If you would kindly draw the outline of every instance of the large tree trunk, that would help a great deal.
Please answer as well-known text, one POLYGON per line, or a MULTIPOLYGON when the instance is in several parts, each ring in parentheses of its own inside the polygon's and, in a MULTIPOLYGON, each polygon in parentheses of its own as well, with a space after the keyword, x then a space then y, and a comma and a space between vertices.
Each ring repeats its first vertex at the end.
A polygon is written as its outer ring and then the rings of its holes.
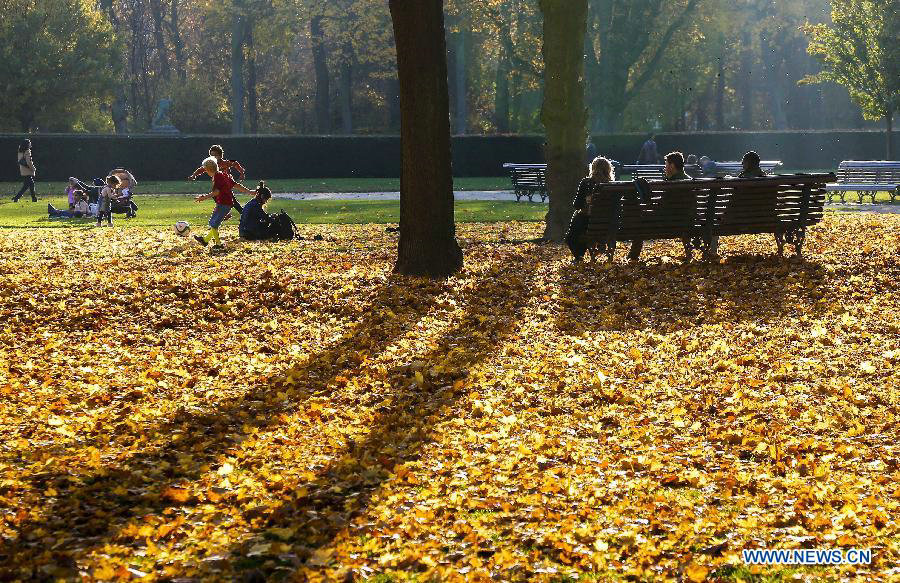
POLYGON ((400 89, 402 162, 400 212, 400 240, 395 271, 402 274, 442 277, 455 273, 462 267, 463 255, 455 236, 454 207, 452 183, 447 64, 442 0, 390 0, 389 4, 394 29, 400 89))
POLYGON ((540 0, 539 5, 544 17, 544 24, 542 52, 545 69, 545 91, 542 109, 542 120, 546 129, 547 143, 546 152, 548 165, 547 178, 549 193, 549 209, 546 217, 545 240, 562 241, 573 210, 572 203, 579 180, 584 174, 584 150, 587 116, 584 100, 583 70, 584 66, 584 37, 586 32, 587 0, 540 0))
POLYGON ((318 134, 327 134, 331 132, 330 106, 330 81, 327 63, 325 42, 321 15, 314 15, 310 21, 310 29, 314 66, 316 92, 315 97, 315 109, 318 134))
POLYGON ((753 64, 752 46, 749 32, 743 32, 742 39, 743 48, 741 58, 741 68, 737 82, 737 88, 741 105, 740 129, 747 131, 753 129, 753 116, 754 86, 758 82, 759 74, 754 79, 752 70, 753 64))
POLYGON ((245 96, 244 77, 244 50, 245 18, 243 12, 243 0, 234 0, 234 10, 232 16, 231 65, 231 86, 232 90, 231 103, 233 117, 231 133, 238 135, 244 133, 244 100, 245 96))

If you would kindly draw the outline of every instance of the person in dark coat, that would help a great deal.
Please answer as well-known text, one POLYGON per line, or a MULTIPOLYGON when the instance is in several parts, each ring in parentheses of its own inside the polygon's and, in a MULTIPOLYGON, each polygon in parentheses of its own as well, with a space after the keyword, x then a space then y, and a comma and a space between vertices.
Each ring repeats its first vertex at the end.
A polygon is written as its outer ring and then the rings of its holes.
POLYGON ((573 204, 575 211, 572 217, 566 236, 566 242, 574 257, 574 262, 580 262, 588 249, 583 240, 583 236, 587 228, 589 220, 592 194, 596 192, 598 184, 611 182, 615 180, 615 174, 612 164, 608 159, 601 157, 595 157, 589 166, 589 175, 582 179, 578 187, 573 204))
MULTIPOLYGON (((685 162, 684 155, 680 152, 671 152, 665 156, 665 181, 674 181, 693 180, 684 170, 685 162)), ((643 240, 633 240, 628 256, 629 261, 635 262, 639 260, 643 245, 643 240)), ((649 192, 646 188, 646 181, 642 185, 640 178, 636 183, 637 188, 642 200, 648 204, 650 200, 649 192)))
POLYGON ((659 161, 659 157, 657 145, 655 141, 655 134, 649 134, 648 139, 643 144, 641 148, 637 162, 640 165, 648 165, 657 164, 659 161))
POLYGON ((239 233, 241 238, 249 240, 265 240, 275 238, 274 221, 264 208, 271 197, 271 191, 262 180, 256 189, 254 198, 244 205, 243 210, 240 216, 239 233))
POLYGON ((755 151, 749 151, 742 157, 742 171, 738 176, 738 178, 756 178, 768 176, 766 172, 762 170, 760 166, 761 162, 760 157, 755 151))

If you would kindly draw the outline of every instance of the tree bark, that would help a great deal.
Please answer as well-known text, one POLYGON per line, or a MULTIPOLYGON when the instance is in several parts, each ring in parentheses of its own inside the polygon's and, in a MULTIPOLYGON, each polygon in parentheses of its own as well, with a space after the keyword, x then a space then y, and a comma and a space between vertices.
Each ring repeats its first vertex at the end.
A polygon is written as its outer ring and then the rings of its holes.
POLYGON ((462 268, 463 256, 455 236, 454 205, 452 182, 447 62, 442 0, 389 0, 396 47, 401 103, 401 138, 402 160, 400 209, 400 237, 395 271, 403 274, 445 278, 462 268))
POLYGON ((325 42, 321 15, 314 15, 310 21, 310 30, 312 45, 316 89, 315 100, 315 106, 317 130, 320 134, 327 134, 331 132, 330 105, 330 81, 327 63, 325 42))
POLYGON ((234 9, 232 17, 231 62, 231 86, 232 90, 231 103, 233 117, 231 133, 237 135, 244 134, 244 101, 245 95, 244 76, 244 53, 245 19, 243 12, 243 0, 234 0, 234 9))
POLYGON ((562 241, 573 210, 572 203, 579 180, 584 174, 584 145, 587 132, 587 114, 584 101, 584 40, 587 17, 587 0, 540 0, 539 5, 544 17, 544 27, 542 53, 545 65, 544 98, 541 114, 547 137, 546 155, 548 164, 547 179, 549 194, 549 208, 546 218, 544 238, 549 241, 562 241))

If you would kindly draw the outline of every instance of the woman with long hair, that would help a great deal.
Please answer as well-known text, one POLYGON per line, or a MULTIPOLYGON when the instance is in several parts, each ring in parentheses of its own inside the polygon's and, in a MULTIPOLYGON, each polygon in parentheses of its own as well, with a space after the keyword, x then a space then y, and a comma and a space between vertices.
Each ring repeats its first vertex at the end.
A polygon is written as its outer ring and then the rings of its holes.
POLYGON ((32 145, 30 140, 26 139, 20 144, 17 154, 17 158, 20 174, 23 179, 23 184, 18 194, 13 197, 12 201, 17 202, 29 188, 33 203, 38 201, 35 190, 35 181, 36 169, 32 159, 32 145))
POLYGON ((615 173, 611 162, 603 157, 596 157, 590 162, 588 175, 580 181, 573 204, 575 211, 572 217, 566 236, 566 242, 573 254, 576 263, 581 261, 587 249, 583 240, 583 236, 587 228, 589 220, 592 195, 596 192, 598 184, 611 182, 615 180, 615 173))

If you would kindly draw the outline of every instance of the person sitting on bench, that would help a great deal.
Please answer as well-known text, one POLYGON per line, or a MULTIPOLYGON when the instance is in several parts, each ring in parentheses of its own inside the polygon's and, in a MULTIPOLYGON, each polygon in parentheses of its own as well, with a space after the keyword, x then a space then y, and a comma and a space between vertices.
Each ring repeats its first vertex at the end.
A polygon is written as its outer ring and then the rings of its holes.
MULTIPOLYGON (((674 181, 693 180, 684 170, 685 162, 683 154, 677 151, 669 153, 665 157, 665 170, 664 168, 665 181, 674 181)), ((637 190, 641 196, 641 200, 646 204, 650 204, 650 197, 646 179, 639 179, 635 181, 637 190)), ((639 259, 643 245, 643 240, 633 240, 628 256, 629 261, 636 261, 639 259)))
POLYGON ((750 151, 745 153, 742 159, 742 171, 738 176, 738 178, 759 178, 769 176, 760 167, 761 160, 759 155, 754 151, 750 151))
POLYGON ((583 243, 583 236, 587 228, 590 214, 591 198, 590 193, 596 193, 596 183, 607 183, 615 180, 615 173, 611 163, 608 159, 601 157, 595 157, 589 166, 589 175, 582 179, 578 187, 573 205, 575 209, 566 236, 566 242, 574 256, 574 262, 579 263, 582 259, 588 247, 583 243))

